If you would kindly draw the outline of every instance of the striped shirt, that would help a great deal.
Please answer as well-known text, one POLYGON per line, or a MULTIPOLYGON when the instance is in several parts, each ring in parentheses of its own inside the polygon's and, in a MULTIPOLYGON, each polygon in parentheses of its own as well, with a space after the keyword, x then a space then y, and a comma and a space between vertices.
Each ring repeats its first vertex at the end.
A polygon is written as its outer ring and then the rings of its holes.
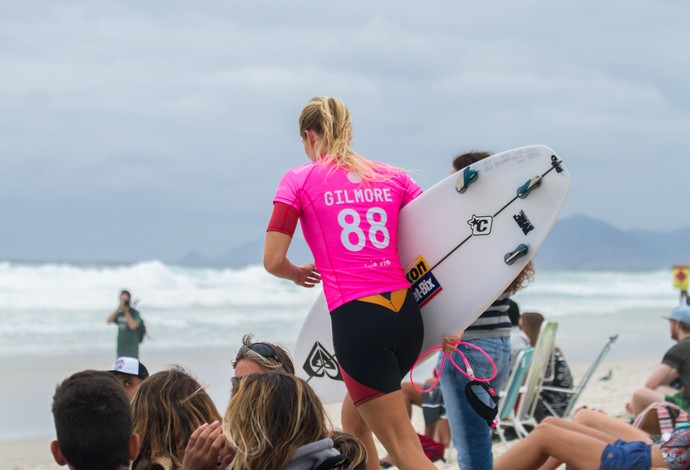
POLYGON ((465 331, 463 335, 463 341, 486 338, 509 337, 511 330, 511 323, 508 315, 509 303, 509 295, 504 293, 479 316, 465 331))

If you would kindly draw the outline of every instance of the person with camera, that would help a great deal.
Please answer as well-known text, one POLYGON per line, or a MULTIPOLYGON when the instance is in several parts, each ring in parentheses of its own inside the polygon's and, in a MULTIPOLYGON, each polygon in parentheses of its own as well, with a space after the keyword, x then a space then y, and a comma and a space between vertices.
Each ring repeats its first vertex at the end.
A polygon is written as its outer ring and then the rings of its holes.
POLYGON ((108 316, 107 323, 113 323, 118 326, 117 349, 117 357, 132 357, 138 359, 140 338, 139 329, 141 322, 141 317, 137 310, 130 306, 131 296, 130 292, 126 290, 122 290, 119 299, 119 306, 108 316))

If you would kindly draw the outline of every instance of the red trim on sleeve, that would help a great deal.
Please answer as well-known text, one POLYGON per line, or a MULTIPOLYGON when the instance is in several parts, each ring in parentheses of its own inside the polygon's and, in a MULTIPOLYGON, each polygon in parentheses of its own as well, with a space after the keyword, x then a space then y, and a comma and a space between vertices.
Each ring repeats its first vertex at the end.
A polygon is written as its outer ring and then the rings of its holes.
POLYGON ((273 212, 266 231, 277 231, 288 235, 292 237, 295 231, 298 219, 299 219, 299 211, 292 206, 281 202, 275 202, 273 212))

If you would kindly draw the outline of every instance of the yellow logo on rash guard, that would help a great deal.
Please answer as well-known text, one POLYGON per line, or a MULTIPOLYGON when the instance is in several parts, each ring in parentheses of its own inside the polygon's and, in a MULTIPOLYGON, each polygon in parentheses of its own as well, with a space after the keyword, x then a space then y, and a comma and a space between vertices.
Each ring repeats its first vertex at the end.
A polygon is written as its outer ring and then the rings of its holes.
POLYGON ((437 294, 443 289, 430 269, 429 265, 426 261, 423 256, 419 256, 405 271, 408 282, 410 283, 413 295, 419 306, 422 307, 432 299, 437 294))

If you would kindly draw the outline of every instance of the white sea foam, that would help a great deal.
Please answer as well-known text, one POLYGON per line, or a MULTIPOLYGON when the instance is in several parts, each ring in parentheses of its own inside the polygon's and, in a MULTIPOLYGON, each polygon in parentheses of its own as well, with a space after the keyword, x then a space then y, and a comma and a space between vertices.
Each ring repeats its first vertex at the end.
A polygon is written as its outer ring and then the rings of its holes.
POLYGON ((599 272, 583 271, 537 272, 535 281, 527 288, 517 294, 515 298, 524 310, 537 310, 548 316, 559 317, 586 313, 599 315, 623 313, 634 309, 657 310, 664 313, 678 304, 678 294, 673 288, 671 271, 618 272, 603 271, 599 272))
POLYGON ((171 266, 158 261, 150 261, 130 265, 114 266, 78 266, 62 264, 26 264, 0 263, 0 355, 65 353, 114 348, 115 329, 105 323, 106 316, 117 306, 119 290, 130 288, 138 309, 146 321, 150 337, 145 346, 155 349, 203 345, 214 346, 228 344, 230 337, 235 343, 245 333, 251 331, 286 341, 294 341, 303 319, 318 291, 304 289, 270 276, 259 265, 240 269, 220 268, 199 268, 171 266))
POLYGON ((101 309, 117 300, 119 289, 130 288, 135 299, 141 299, 141 305, 150 308, 209 308, 233 305, 282 305, 300 302, 301 297, 296 289, 291 289, 279 280, 269 275, 259 265, 240 269, 219 269, 170 266, 158 261, 150 261, 124 266, 102 266, 84 267, 56 264, 34 265, 17 265, 5 262, 0 263, 0 309, 63 309, 68 310, 101 309))
MULTIPOLYGON (((54 354, 113 349, 116 333, 113 325, 105 325, 105 318, 117 305, 119 289, 128 288, 139 302, 137 306, 146 321, 150 336, 143 347, 154 349, 225 345, 238 342, 242 334, 253 331, 260 337, 288 343, 294 342, 304 319, 319 289, 307 290, 268 275, 260 265, 238 269, 171 266, 156 260, 127 265, 80 266, 65 264, 20 264, 0 262, 0 356, 23 354, 54 354)), ((635 311, 655 316, 667 313, 678 301, 677 292, 673 290, 670 270, 649 272, 537 272, 535 281, 515 297, 523 310, 538 310, 548 318, 589 318, 593 316, 627 315, 635 311)))

